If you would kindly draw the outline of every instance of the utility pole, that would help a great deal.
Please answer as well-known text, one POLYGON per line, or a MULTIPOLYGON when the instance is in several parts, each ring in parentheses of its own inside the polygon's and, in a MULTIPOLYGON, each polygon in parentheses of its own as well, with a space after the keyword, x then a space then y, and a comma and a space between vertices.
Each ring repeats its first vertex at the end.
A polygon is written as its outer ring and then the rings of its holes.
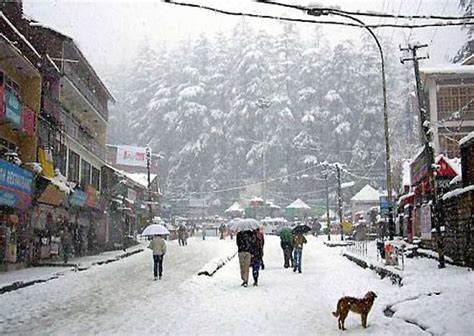
POLYGON ((262 182, 263 214, 263 218, 265 218, 266 214, 266 157, 266 147, 265 124, 265 110, 269 108, 271 104, 271 102, 263 98, 258 98, 257 105, 262 112, 262 182))
POLYGON ((341 184, 340 171, 340 167, 339 163, 335 163, 336 172, 337 176, 337 187, 338 207, 338 212, 340 225, 341 233, 341 241, 345 240, 344 239, 343 230, 343 218, 342 199, 342 191, 341 184))
POLYGON ((150 224, 152 223, 153 215, 152 209, 151 190, 151 178, 150 174, 151 156, 151 151, 148 145, 146 148, 147 177, 148 187, 148 198, 149 220, 150 224))
POLYGON ((329 200, 328 181, 328 169, 326 165, 325 178, 325 182, 326 200, 326 213, 327 219, 328 237, 328 241, 332 240, 331 239, 331 228, 329 212, 329 200))
POLYGON ((420 78, 419 65, 419 60, 429 58, 417 56, 417 50, 428 46, 425 43, 424 45, 410 45, 406 48, 400 48, 401 51, 406 51, 410 53, 412 57, 401 58, 401 63, 403 64, 408 61, 413 61, 414 65, 414 72, 416 81, 416 85, 421 127, 422 133, 422 139, 427 155, 428 176, 430 189, 429 198, 431 205, 431 218, 432 224, 435 228, 437 233, 437 247, 439 259, 439 268, 445 268, 444 249, 444 242, 439 221, 435 212, 437 199, 436 190, 434 150, 431 137, 430 123, 427 117, 427 110, 424 97, 424 92, 420 78))

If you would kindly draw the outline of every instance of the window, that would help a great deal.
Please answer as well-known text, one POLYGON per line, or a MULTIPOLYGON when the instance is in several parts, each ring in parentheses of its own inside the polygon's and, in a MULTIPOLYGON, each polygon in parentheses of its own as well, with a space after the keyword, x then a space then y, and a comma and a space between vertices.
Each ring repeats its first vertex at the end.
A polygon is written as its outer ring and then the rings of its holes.
POLYGON ((474 119, 474 103, 470 101, 474 99, 474 86, 462 85, 464 86, 450 86, 440 87, 437 94, 438 119, 452 120, 456 117, 452 113, 460 112, 460 119, 474 119))
POLYGON ((86 186, 86 185, 90 184, 91 170, 91 166, 87 161, 81 160, 81 177, 80 182, 82 186, 86 186))
POLYGON ((0 156, 3 156, 5 153, 10 152, 15 152, 17 151, 17 147, 16 144, 4 138, 0 138, 0 156))
POLYGON ((450 158, 453 158, 460 157, 460 153, 459 140, 467 134, 440 134, 439 137, 440 153, 443 153, 450 158))
POLYGON ((100 189, 100 170, 95 168, 96 167, 92 167, 92 172, 91 181, 92 179, 91 183, 98 192, 100 189))
POLYGON ((57 161, 57 166, 60 171, 62 175, 66 176, 66 172, 67 156, 67 147, 63 144, 58 144, 59 151, 57 161))
POLYGON ((71 150, 69 150, 69 154, 68 175, 68 180, 71 181, 78 183, 79 181, 79 170, 80 158, 78 154, 71 150))

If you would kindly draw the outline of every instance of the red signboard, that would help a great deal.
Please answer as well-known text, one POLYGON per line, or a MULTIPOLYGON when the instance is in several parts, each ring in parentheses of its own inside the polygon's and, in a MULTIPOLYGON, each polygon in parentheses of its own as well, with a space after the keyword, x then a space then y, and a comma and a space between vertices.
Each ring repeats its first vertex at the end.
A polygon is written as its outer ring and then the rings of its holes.
POLYGON ((36 116, 34 111, 29 108, 29 107, 25 106, 23 110, 22 117, 22 131, 28 135, 29 136, 34 136, 35 132, 36 120, 36 116))
POLYGON ((97 193, 96 189, 91 186, 87 186, 85 191, 86 191, 87 196, 86 201, 86 205, 89 207, 95 207, 96 202, 97 198, 97 193))
POLYGON ((457 174, 453 168, 451 166, 446 160, 444 156, 441 156, 437 161, 438 166, 439 164, 439 169, 437 173, 437 176, 440 177, 448 177, 453 178, 457 176, 457 174))

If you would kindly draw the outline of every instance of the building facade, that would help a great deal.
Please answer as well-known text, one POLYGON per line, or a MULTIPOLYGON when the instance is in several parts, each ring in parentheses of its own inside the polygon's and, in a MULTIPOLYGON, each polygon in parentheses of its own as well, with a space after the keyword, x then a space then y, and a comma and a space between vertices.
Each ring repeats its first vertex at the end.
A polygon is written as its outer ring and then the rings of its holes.
POLYGON ((443 154, 450 158, 459 157, 459 140, 470 132, 474 130, 474 66, 470 65, 472 60, 469 57, 463 64, 423 69, 420 70, 424 84, 424 88, 428 103, 429 116, 433 132, 433 140, 435 148, 435 155, 443 154))

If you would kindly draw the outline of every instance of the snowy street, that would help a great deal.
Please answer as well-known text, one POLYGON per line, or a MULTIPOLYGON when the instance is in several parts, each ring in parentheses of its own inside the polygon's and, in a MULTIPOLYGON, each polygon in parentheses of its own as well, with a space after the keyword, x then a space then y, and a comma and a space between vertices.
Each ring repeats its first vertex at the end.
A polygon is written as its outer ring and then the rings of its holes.
MULTIPOLYGON (((179 247, 176 241, 168 242, 169 250, 165 258, 163 280, 153 282, 150 250, 110 264, 92 268, 84 272, 70 272, 58 279, 1 295, 0 320, 0 334, 5 335, 59 335, 63 334, 140 335, 158 334, 163 335, 293 335, 316 334, 320 335, 343 334, 337 328, 337 321, 331 314, 339 297, 346 295, 361 297, 370 289, 378 294, 369 317, 367 331, 362 328, 359 316, 351 313, 346 321, 347 334, 395 335, 463 335, 474 327, 473 322, 466 317, 474 308, 472 303, 461 297, 473 297, 473 274, 463 269, 449 268, 443 272, 448 272, 451 280, 433 284, 421 277, 410 283, 416 276, 407 279, 407 284, 401 287, 392 284, 389 279, 382 280, 372 271, 362 269, 342 256, 339 248, 327 248, 320 238, 309 237, 303 253, 303 274, 298 274, 282 267, 283 260, 278 237, 266 236, 265 257, 266 269, 261 271, 259 287, 241 288, 237 256, 231 260, 212 277, 195 275, 212 258, 232 255, 236 250, 235 241, 209 238, 205 241, 195 238, 189 240, 188 247, 179 247), (385 317, 384 310, 390 305, 395 312, 394 317, 385 317), (456 304, 456 315, 449 314, 449 306, 456 304), (401 319, 418 322, 426 331, 401 319), (457 285, 458 281, 464 281, 463 289, 457 285), (440 295, 427 295, 431 292, 441 292, 440 295)), ((431 260, 421 262, 436 263, 431 260)))

